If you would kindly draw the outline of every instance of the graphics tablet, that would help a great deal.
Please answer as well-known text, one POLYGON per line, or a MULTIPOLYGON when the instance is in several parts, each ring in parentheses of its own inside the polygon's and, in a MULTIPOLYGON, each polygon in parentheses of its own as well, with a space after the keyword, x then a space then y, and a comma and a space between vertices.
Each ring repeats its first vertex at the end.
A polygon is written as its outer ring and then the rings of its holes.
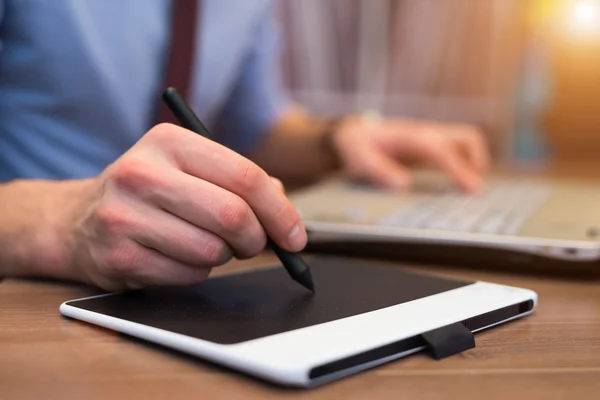
POLYGON ((213 278, 199 285, 176 288, 157 288, 108 294, 64 302, 59 309, 63 315, 98 325, 193 355, 272 382, 293 386, 316 386, 432 347, 436 350, 456 352, 452 347, 463 346, 456 330, 464 330, 472 337, 471 333, 533 313, 538 296, 530 290, 483 282, 463 281, 411 272, 404 269, 344 258, 321 257, 310 260, 316 291, 314 295, 291 280, 284 268, 277 265, 270 268, 213 278))

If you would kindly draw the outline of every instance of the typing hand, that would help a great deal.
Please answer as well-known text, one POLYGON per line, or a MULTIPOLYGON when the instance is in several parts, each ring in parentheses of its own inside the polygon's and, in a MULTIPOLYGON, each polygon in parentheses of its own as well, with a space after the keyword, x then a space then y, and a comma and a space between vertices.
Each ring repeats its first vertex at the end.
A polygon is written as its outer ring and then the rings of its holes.
POLYGON ((398 189, 408 188, 411 183, 411 176, 403 162, 425 164, 439 168, 446 173, 466 192, 477 192, 481 185, 481 175, 488 168, 489 157, 482 134, 476 128, 466 125, 446 125, 411 121, 398 119, 365 121, 361 118, 352 117, 345 120, 334 134, 332 140, 344 168, 353 177, 366 179, 385 188, 398 189))
POLYGON ((266 233, 283 248, 290 251, 299 251, 306 245, 306 234, 299 215, 284 194, 280 182, 272 179, 261 169, 247 159, 216 143, 177 126, 163 124, 155 127, 125 154, 89 183, 66 231, 72 245, 71 264, 85 280, 107 290, 138 288, 149 285, 169 285, 190 284, 203 281, 213 267, 224 263, 234 256, 241 258, 253 257, 265 249, 266 233))

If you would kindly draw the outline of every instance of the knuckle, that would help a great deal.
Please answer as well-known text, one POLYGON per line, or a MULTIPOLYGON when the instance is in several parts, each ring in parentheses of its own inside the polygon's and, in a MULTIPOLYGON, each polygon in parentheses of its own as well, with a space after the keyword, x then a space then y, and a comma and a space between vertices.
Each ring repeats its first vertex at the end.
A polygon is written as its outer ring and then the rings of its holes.
POLYGON ((265 172, 253 162, 247 159, 244 159, 238 164, 234 178, 235 187, 245 194, 249 194, 258 188, 267 176, 265 172))
POLYGON ((142 261, 140 251, 133 246, 127 245, 119 245, 109 251, 106 258, 105 267, 108 272, 114 275, 135 275, 135 271, 140 267, 142 261))
POLYGON ((475 126, 467 125, 463 130, 464 133, 466 137, 472 139, 470 140, 478 141, 483 139, 483 133, 481 129, 475 126))
POLYGON ((123 232, 130 224, 130 220, 128 216, 129 212, 117 201, 104 201, 97 207, 95 212, 96 220, 101 230, 113 236, 123 232))
POLYGON ((447 142, 443 142, 434 145, 430 145, 422 147, 422 152, 425 158, 431 161, 436 161, 442 158, 447 156, 447 152, 449 151, 447 142))
POLYGON ((352 161, 344 163, 344 168, 347 173, 351 176, 356 178, 360 178, 364 177, 368 175, 369 171, 373 169, 373 157, 364 153, 359 153, 358 156, 351 160, 352 161))
POLYGON ((238 231, 243 229, 246 225, 250 216, 250 208, 242 199, 228 200, 220 210, 220 222, 225 229, 231 231, 238 231))
POLYGON ((145 174, 146 164, 137 158, 131 157, 125 157, 118 161, 113 167, 110 176, 113 182, 120 186, 130 186, 136 184, 139 180, 143 178, 145 174))
POLYGON ((162 123, 158 124, 148 131, 144 137, 144 141, 145 140, 163 147, 172 143, 173 139, 177 132, 177 126, 169 123, 162 123))
POLYGON ((266 235, 263 230, 261 233, 253 236, 253 239, 247 243, 245 248, 240 250, 236 252, 236 257, 240 259, 247 259, 252 258, 260 254, 265 248, 267 243, 266 239, 266 235))
POLYGON ((232 256, 231 252, 225 242, 217 238, 213 238, 206 243, 202 250, 202 255, 203 261, 211 265, 218 265, 227 262, 232 256))
POLYGON ((111 176, 111 179, 117 187, 142 190, 147 191, 151 188, 161 186, 164 184, 160 172, 146 161, 136 157, 131 156, 124 158, 114 165, 111 176))

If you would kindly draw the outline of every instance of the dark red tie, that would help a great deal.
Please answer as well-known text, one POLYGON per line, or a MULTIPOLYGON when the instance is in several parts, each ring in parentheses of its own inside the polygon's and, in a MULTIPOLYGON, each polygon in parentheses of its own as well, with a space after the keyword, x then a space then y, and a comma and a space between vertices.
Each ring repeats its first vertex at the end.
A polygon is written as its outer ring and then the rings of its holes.
MULTIPOLYGON (((169 47, 167 53, 166 71, 163 85, 160 89, 160 93, 169 86, 173 87, 181 94, 183 98, 189 101, 190 84, 193 64, 197 24, 198 15, 197 11, 201 4, 201 0, 172 0, 169 47)), ((178 122, 161 98, 158 110, 158 122, 167 122, 178 124, 178 122)))

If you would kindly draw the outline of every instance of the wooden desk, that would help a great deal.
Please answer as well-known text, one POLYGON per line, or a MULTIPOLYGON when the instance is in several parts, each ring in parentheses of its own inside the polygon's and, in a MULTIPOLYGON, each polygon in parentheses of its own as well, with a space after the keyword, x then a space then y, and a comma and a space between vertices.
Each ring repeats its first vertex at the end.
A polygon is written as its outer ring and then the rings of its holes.
MULTIPOLYGON (((562 281, 557 279, 458 269, 422 267, 426 271, 462 278, 484 280, 534 289, 541 298, 535 315, 476 335, 476 348, 442 361, 435 361, 424 355, 415 355, 311 391, 282 389, 162 348, 124 337, 107 330, 61 317, 57 308, 63 301, 95 294, 92 289, 62 283, 9 280, 0 283, 0 399, 26 398, 45 399, 141 399, 168 398, 233 399, 293 397, 320 399, 406 398, 411 399, 530 399, 597 398, 600 390, 600 282, 562 281)), ((596 178, 600 175, 598 165, 567 164, 545 169, 540 173, 557 176, 574 175, 596 178)), ((226 273, 271 262, 272 258, 262 257, 247 263, 236 263, 217 269, 216 273, 226 273)), ((419 268, 399 265, 398 268, 419 268)))
MULTIPOLYGON (((162 398, 241 399, 285 397, 323 399, 401 398, 414 399, 476 399, 535 398, 551 399, 568 398, 596 398, 600 390, 600 289, 595 282, 568 282, 550 279, 442 268, 427 267, 427 271, 465 278, 486 280, 530 288, 538 292, 540 300, 539 308, 533 316, 476 335, 477 348, 441 361, 435 361, 424 355, 416 355, 311 391, 282 389, 162 348, 124 337, 107 330, 61 317, 58 311, 59 304, 66 300, 94 294, 92 289, 60 283, 7 280, 0 284, 0 399, 29 398, 42 399, 149 399, 162 398)), ((231 272, 247 266, 238 262, 219 269, 219 273, 231 272)), ((259 258, 249 264, 264 264, 272 259, 259 258)))

